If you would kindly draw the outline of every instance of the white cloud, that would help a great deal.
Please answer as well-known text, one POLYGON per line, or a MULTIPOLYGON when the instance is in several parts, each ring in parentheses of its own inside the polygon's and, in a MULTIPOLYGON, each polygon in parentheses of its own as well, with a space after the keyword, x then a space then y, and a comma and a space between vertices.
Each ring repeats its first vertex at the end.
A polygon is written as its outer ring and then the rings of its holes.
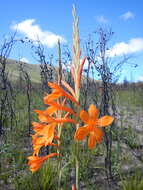
POLYGON ((143 76, 139 76, 138 81, 142 81, 143 83, 143 76))
POLYGON ((125 21, 129 19, 133 19, 135 17, 134 13, 133 13, 130 11, 127 12, 120 16, 121 19, 125 20, 125 21))
POLYGON ((57 43, 58 39, 63 43, 67 41, 64 38, 49 31, 43 31, 38 24, 35 24, 35 19, 29 19, 25 20, 17 24, 13 25, 12 24, 12 29, 16 30, 21 33, 23 34, 32 40, 34 40, 35 41, 39 39, 43 45, 45 45, 50 48, 51 48, 58 44, 57 43))
POLYGON ((110 22, 102 15, 101 16, 97 16, 94 18, 98 21, 97 22, 106 24, 106 23, 110 22))
POLYGON ((30 63, 28 59, 24 57, 19 60, 25 63, 30 63))
POLYGON ((115 44, 109 51, 108 49, 107 55, 110 57, 118 56, 122 55, 135 53, 141 51, 143 51, 143 38, 134 38, 130 40, 129 41, 128 43, 122 42, 115 44))

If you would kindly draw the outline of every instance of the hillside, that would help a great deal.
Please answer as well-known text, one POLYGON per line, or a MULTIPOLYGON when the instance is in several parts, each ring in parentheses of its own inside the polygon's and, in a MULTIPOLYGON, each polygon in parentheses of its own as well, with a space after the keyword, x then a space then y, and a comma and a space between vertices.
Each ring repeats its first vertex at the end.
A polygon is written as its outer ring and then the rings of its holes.
POLYGON ((24 67, 26 71, 27 71, 30 76, 32 82, 36 83, 40 83, 40 65, 38 64, 32 64, 16 61, 17 60, 8 59, 7 62, 6 70, 8 71, 10 79, 16 81, 18 79, 19 75, 19 63, 25 64, 24 65, 24 67))

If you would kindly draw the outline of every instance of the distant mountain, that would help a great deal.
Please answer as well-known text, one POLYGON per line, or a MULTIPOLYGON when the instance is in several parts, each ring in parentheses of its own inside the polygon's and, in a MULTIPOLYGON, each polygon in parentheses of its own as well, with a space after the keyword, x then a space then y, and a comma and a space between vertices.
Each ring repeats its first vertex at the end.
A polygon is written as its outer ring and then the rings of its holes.
POLYGON ((10 79, 16 81, 19 77, 19 69, 20 71, 19 63, 24 64, 24 67, 25 69, 28 73, 32 82, 36 83, 40 83, 40 65, 38 64, 32 64, 21 62, 15 60, 9 59, 7 59, 7 61, 6 70, 8 71, 8 75, 10 79))

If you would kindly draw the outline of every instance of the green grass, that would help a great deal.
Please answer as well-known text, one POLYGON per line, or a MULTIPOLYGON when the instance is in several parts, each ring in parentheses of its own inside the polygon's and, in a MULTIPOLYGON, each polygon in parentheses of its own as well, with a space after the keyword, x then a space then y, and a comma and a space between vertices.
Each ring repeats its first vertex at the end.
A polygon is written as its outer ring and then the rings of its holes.
POLYGON ((121 190, 142 190, 143 188, 143 175, 141 171, 137 171, 132 175, 134 176, 128 176, 124 178, 126 179, 122 179, 121 190))
POLYGON ((53 165, 54 164, 49 161, 47 161, 42 167, 39 171, 33 174, 29 173, 30 172, 23 174, 25 173, 23 173, 19 175, 15 176, 14 180, 15 188, 17 190, 54 190, 56 189, 57 179, 57 175, 56 171, 53 166, 53 165))

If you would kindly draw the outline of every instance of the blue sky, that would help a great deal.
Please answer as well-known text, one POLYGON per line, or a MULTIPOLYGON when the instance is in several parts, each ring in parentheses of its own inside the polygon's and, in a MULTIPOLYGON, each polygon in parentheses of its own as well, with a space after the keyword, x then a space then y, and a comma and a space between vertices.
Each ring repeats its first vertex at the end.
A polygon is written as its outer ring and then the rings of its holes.
MULTIPOLYGON (((1 2, 0 13, 0 30, 0 37, 1 41, 4 35, 9 35, 13 33, 16 28, 17 30, 17 36, 23 37, 27 35, 30 39, 36 38, 38 34, 44 45, 47 53, 56 53, 56 42, 59 37, 63 43, 68 44, 71 48, 72 42, 72 16, 71 12, 73 3, 75 4, 77 9, 77 13, 79 17, 79 22, 80 38, 84 41, 86 40, 89 34, 98 29, 98 27, 102 26, 106 28, 110 27, 115 33, 111 41, 110 54, 112 58, 115 54, 120 59, 123 53, 127 54, 131 54, 135 57, 129 60, 129 63, 124 65, 121 80, 126 76, 129 81, 131 79, 135 81, 143 80, 143 0, 73 0, 40 0, 20 0, 6 0, 1 2), (138 67, 134 68, 130 63, 138 64, 138 67)), ((10 57, 13 58, 27 60, 31 63, 36 63, 32 56, 30 49, 26 46, 17 45, 13 50, 10 57)))

